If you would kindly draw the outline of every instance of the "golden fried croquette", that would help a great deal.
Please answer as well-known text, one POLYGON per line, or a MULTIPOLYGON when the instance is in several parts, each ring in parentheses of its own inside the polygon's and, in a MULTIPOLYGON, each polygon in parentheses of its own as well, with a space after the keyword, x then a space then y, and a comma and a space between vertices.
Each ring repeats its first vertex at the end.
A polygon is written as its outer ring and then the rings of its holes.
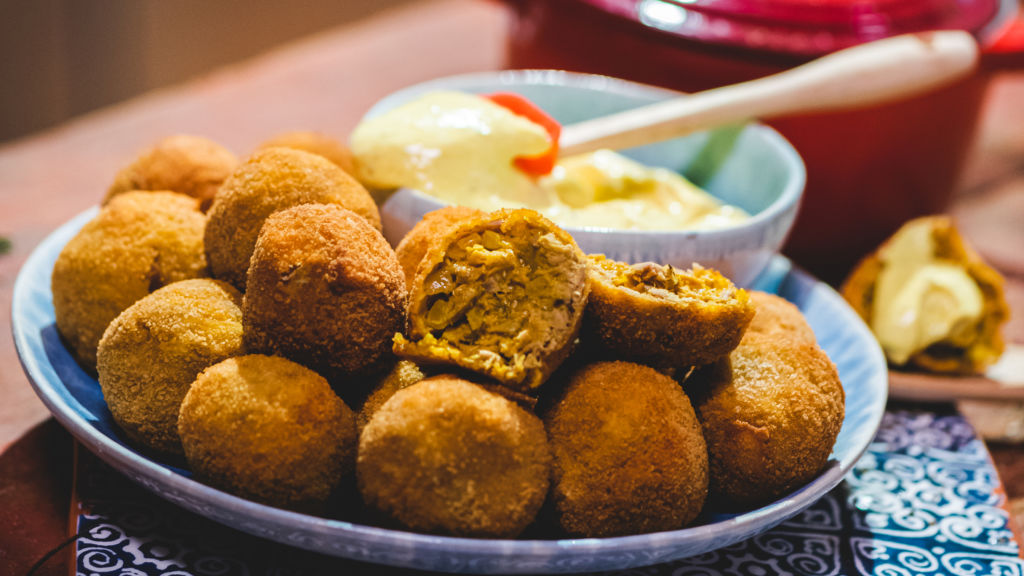
POLYGON ((763 504, 778 498, 813 479, 826 465, 844 418, 844 392, 835 367, 826 354, 815 344, 790 334, 748 333, 729 357, 695 372, 686 382, 708 445, 711 497, 723 507, 742 508, 763 504))
POLYGON ((740 289, 717 271, 694 264, 691 270, 685 271, 666 265, 647 263, 631 265, 608 259, 601 255, 591 255, 591 277, 592 289, 586 312, 584 336, 609 356, 649 365, 667 373, 709 363, 728 354, 738 343, 754 314, 754 308, 746 291, 740 289))
POLYGON ((358 214, 334 204, 305 204, 277 212, 267 218, 253 252, 243 307, 244 339, 249 351, 281 355, 317 371, 337 385, 338 380, 378 368, 390 359, 391 338, 402 327, 407 299, 404 277, 394 252, 380 233, 358 214))
MULTIPOLYGON (((420 381, 428 377, 429 372, 424 372, 423 368, 408 360, 398 360, 378 381, 364 400, 357 415, 357 426, 360 432, 380 407, 396 392, 420 381)), ((534 410, 537 404, 537 399, 532 396, 518 392, 491 382, 476 384, 488 391, 496 393, 518 404, 528 410, 534 410)))
POLYGON ((492 537, 514 537, 532 522, 543 502, 549 486, 550 454, 543 425, 537 417, 506 398, 455 376, 443 375, 426 379, 396 392, 372 417, 360 435, 357 465, 357 484, 366 504, 412 530, 461 536, 492 537))
POLYGON ((132 190, 173 191, 197 198, 203 211, 207 210, 221 184, 235 168, 238 162, 236 156, 219 144, 206 138, 190 135, 175 135, 162 140, 139 156, 129 165, 118 172, 103 201, 104 206, 115 196, 132 190))
POLYGON ((336 139, 315 131, 294 131, 280 134, 260 144, 258 149, 264 149, 272 147, 282 147, 300 150, 319 155, 329 160, 350 175, 355 175, 353 157, 351 151, 346 146, 336 139))
POLYGON ((241 294, 228 284, 210 279, 190 279, 169 284, 140 299, 125 310, 108 326, 99 344, 97 355, 98 379, 106 402, 114 419, 131 440, 157 451, 172 454, 183 454, 176 424, 181 402, 192 383, 203 369, 241 352, 242 330, 241 294))
POLYGON ((406 333, 395 335, 395 352, 401 356, 421 362, 452 364, 486 375, 511 388, 528 392, 537 389, 568 355, 578 333, 589 289, 586 258, 570 235, 533 210, 503 210, 466 219, 429 248, 411 288, 406 333))
POLYGON ((428 213, 402 238, 395 250, 406 277, 407 285, 411 286, 414 280, 418 266, 423 259, 431 243, 443 238, 446 232, 455 225, 469 217, 478 216, 483 214, 481 210, 462 206, 448 206, 428 213))
POLYGON ((207 276, 207 270, 202 241, 205 219, 195 199, 173 192, 129 192, 115 197, 64 246, 54 265, 51 281, 57 328, 78 362, 88 371, 95 372, 97 346, 108 324, 136 300, 165 285, 180 280, 207 276))
POLYGON ((748 327, 746 333, 776 334, 786 334, 816 344, 815 334, 803 315, 797 307, 783 298, 774 294, 753 290, 748 292, 752 303, 755 309, 755 314, 748 327))
POLYGON ((354 414, 332 390, 326 380, 312 371, 284 358, 260 355, 246 355, 227 359, 204 370, 193 383, 181 404, 178 429, 188 464, 197 477, 213 486, 243 497, 276 506, 303 511, 319 511, 342 478, 353 470, 357 443, 354 414))
POLYGON ((572 375, 562 395, 543 416, 553 456, 551 497, 559 523, 566 532, 575 536, 600 537, 643 533, 681 528, 696 518, 702 509, 708 491, 708 455, 700 425, 688 398, 675 381, 647 366, 619 361, 587 365, 572 375))
POLYGON ((342 170, 321 156, 287 148, 269 148, 256 153, 234 171, 221 187, 209 212, 209 218, 204 237, 207 256, 213 276, 231 283, 241 290, 245 289, 246 273, 258 234, 266 218, 277 211, 294 206, 311 203, 336 204, 353 211, 367 220, 373 228, 380 229, 380 217, 375 204, 366 189, 342 170))
POLYGON ((396 392, 420 381, 426 377, 420 367, 408 360, 398 360, 392 367, 379 381, 374 387, 363 403, 361 408, 357 414, 357 427, 360 433, 379 408, 396 392))
POLYGON ((909 365, 932 371, 969 374, 982 372, 999 359, 1006 346, 1000 329, 1009 317, 1009 308, 1004 295, 1004 281, 998 272, 984 262, 959 233, 952 219, 946 216, 933 216, 914 219, 906 223, 874 253, 862 260, 843 284, 841 291, 844 297, 872 329, 891 364, 898 366, 909 365))

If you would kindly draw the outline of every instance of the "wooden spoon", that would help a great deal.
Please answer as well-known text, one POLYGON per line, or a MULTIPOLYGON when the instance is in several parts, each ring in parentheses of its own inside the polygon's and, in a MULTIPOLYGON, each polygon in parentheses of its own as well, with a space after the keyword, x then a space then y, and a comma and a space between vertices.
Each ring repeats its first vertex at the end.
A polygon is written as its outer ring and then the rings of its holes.
POLYGON ((793 114, 859 108, 921 94, 951 83, 972 73, 977 66, 978 48, 972 36, 963 31, 939 31, 897 36, 860 45, 839 51, 786 71, 755 80, 687 95, 646 106, 564 127, 559 142, 559 157, 603 148, 620 149, 667 140, 698 130, 759 118, 770 118, 793 114))

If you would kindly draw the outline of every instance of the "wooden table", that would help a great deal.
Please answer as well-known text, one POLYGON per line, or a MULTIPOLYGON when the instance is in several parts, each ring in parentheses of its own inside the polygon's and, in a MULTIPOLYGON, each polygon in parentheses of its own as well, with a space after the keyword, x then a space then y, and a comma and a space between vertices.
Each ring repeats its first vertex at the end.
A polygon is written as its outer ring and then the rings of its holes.
MULTIPOLYGON (((506 13, 500 4, 485 2, 448 0, 417 4, 293 44, 172 89, 152 93, 69 122, 54 129, 0 147, 0 234, 13 242, 12 252, 0 258, 0 325, 9 326, 12 285, 20 267, 33 248, 57 226, 101 199, 117 170, 158 139, 173 133, 194 133, 212 138, 241 155, 273 135, 291 129, 315 129, 344 139, 365 111, 380 97, 404 86, 438 76, 500 68, 503 60, 506 13)), ((0 446, 12 441, 48 415, 22 375, 13 347, 9 328, 0 332, 0 446)))
MULTIPOLYGON (((1010 342, 1024 343, 1024 72, 1017 71, 999 76, 990 88, 976 146, 968 165, 964 179, 952 211, 962 230, 987 260, 1001 271, 1006 279, 1006 294, 1011 310, 1010 319, 1003 333, 1010 342)), ((1010 507, 1019 527, 1024 528, 1024 449, 1023 438, 1017 438, 1015 442, 988 441, 988 446, 1007 491, 1010 507)), ((1019 427, 1024 431, 1024 403, 1016 402, 989 403, 966 401, 961 409, 983 436, 999 436, 1009 427, 1019 427)))
MULTIPOLYGON (((0 234, 13 240, 11 253, 0 256, 0 325, 9 326, 11 294, 16 273, 29 253, 52 229, 101 199, 115 172, 146 146, 166 135, 183 132, 205 135, 244 155, 265 138, 287 130, 309 128, 344 138, 365 110, 380 97, 403 86, 434 77, 464 72, 496 69, 502 65, 508 16, 502 4, 477 0, 440 0, 419 3, 319 35, 179 86, 143 96, 75 120, 48 131, 0 146, 0 234)), ((31 389, 18 363, 8 327, 0 336, 0 449, 27 435, 0 457, 0 535, 0 569, 21 567, 60 540, 64 520, 60 504, 43 496, 67 489, 60 477, 70 466, 51 466, 62 455, 61 432, 51 424, 39 427, 48 414, 31 389), (25 519, 3 515, 5 488, 13 486, 39 497, 29 503, 49 518, 49 527, 25 536, 9 523, 25 519), (48 460, 33 450, 57 450, 48 460)), ((989 99, 979 142, 954 211, 987 257, 999 262, 1010 275, 1009 292, 1014 310, 1024 310, 1024 266, 1017 268, 1024 230, 1024 74, 1007 74, 996 81, 989 99)), ((994 452, 1011 497, 1024 497, 1024 466, 1024 448, 999 445, 994 452)), ((1024 340, 1024 316, 1015 315, 1009 330, 1024 340)))

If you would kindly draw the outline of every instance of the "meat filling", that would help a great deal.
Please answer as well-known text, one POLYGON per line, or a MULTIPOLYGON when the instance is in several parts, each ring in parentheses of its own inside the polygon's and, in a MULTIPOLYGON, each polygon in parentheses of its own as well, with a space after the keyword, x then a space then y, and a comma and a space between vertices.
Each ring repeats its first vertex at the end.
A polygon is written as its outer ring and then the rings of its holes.
POLYGON ((577 257, 575 247, 559 239, 549 231, 521 222, 503 234, 497 231, 502 222, 497 222, 491 228, 473 232, 459 239, 449 246, 443 259, 427 276, 424 286, 427 296, 421 309, 428 332, 416 346, 444 346, 456 349, 464 361, 502 381, 520 382, 528 372, 540 369, 551 349, 560 345, 560 336, 575 316, 574 306, 579 306, 579 290, 585 285, 586 263, 577 257))
POLYGON ((613 286, 627 289, 654 297, 676 302, 699 301, 705 302, 728 301, 736 297, 736 287, 727 278, 716 272, 694 264, 691 270, 684 271, 669 265, 661 265, 649 262, 629 265, 596 255, 590 257, 599 275, 613 286))

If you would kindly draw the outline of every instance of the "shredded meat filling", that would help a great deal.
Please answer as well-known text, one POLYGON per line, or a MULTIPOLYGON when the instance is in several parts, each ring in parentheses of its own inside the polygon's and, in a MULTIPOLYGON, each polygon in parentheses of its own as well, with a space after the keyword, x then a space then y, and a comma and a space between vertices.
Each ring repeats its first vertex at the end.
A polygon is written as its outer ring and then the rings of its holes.
POLYGON ((628 289, 640 293, 675 300, 697 299, 703 301, 726 300, 735 297, 735 287, 725 278, 714 271, 705 269, 696 264, 689 270, 681 270, 669 265, 664 265, 648 262, 630 265, 596 256, 591 256, 592 261, 600 273, 614 286, 628 289))
POLYGON ((448 248, 445 258, 428 276, 425 324, 433 337, 459 349, 468 357, 474 356, 488 363, 495 362, 506 365, 510 371, 537 368, 545 345, 551 341, 554 327, 565 326, 572 313, 565 308, 579 284, 573 277, 584 273, 583 263, 575 262, 570 267, 564 264, 573 257, 573 247, 555 238, 553 234, 524 224, 504 235, 492 230, 472 233, 460 239, 448 248))

